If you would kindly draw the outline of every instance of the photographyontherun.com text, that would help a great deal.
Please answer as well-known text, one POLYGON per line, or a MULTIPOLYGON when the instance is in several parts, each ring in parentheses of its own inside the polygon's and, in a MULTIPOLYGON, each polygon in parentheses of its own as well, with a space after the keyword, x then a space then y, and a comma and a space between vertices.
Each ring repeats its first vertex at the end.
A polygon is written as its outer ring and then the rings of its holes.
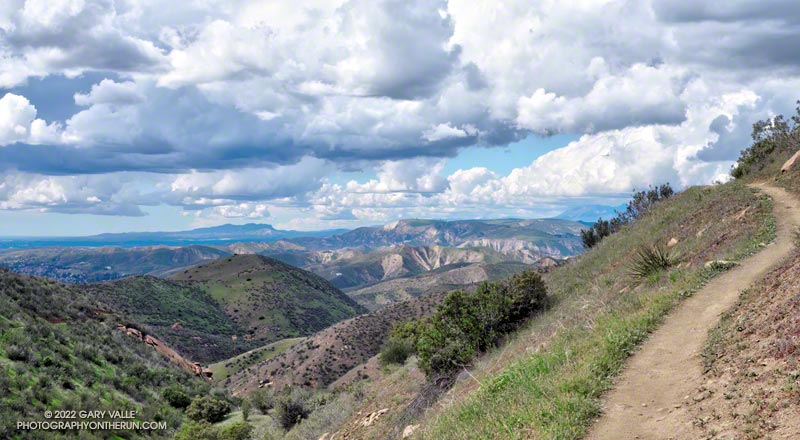
POLYGON ((32 431, 38 430, 47 431, 96 431, 129 430, 165 430, 168 424, 164 421, 141 421, 135 419, 136 411, 114 411, 102 410, 90 411, 60 410, 58 411, 47 411, 43 412, 44 420, 35 420, 17 421, 17 430, 32 431))

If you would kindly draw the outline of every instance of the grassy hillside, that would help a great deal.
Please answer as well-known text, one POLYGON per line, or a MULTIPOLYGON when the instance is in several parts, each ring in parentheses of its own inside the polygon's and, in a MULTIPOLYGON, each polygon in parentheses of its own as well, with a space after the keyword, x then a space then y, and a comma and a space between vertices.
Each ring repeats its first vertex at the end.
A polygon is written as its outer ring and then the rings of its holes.
POLYGON ((485 386, 473 392, 458 386, 452 393, 469 393, 458 404, 426 418, 425 432, 435 438, 461 438, 468 432, 487 438, 576 438, 583 434, 591 419, 599 413, 599 398, 627 357, 675 304, 701 286, 718 269, 705 267, 706 262, 715 259, 738 259, 758 249, 771 239, 774 233, 770 201, 737 183, 722 186, 691 188, 661 205, 636 223, 609 237, 574 263, 553 271, 547 278, 549 290, 558 305, 533 322, 526 339, 515 343, 537 348, 537 354, 520 356, 495 371, 476 376, 485 386), (643 280, 631 276, 631 265, 639 248, 645 245, 666 244, 672 237, 678 242, 673 251, 680 263, 670 269, 654 272, 643 280))
POLYGON ((0 438, 75 438, 76 432, 16 431, 17 421, 42 421, 44 410, 136 410, 140 421, 164 420, 168 422, 169 430, 148 432, 81 432, 81 439, 104 438, 115 435, 125 438, 153 437, 158 438, 171 438, 175 428, 181 423, 182 413, 166 404, 161 393, 165 387, 177 384, 193 394, 206 394, 209 388, 205 382, 176 368, 149 347, 115 329, 115 325, 121 318, 98 310, 98 305, 77 288, 66 286, 44 279, 18 275, 2 270, 0 274, 0 403, 0 438))
POLYGON ((83 290, 107 307, 121 313, 129 319, 144 326, 150 333, 154 333, 183 355, 195 361, 205 363, 228 358, 255 347, 255 342, 233 337, 244 333, 224 311, 218 302, 202 289, 189 283, 178 282, 147 276, 136 276, 114 281, 84 285, 83 290))
POLYGON ((319 276, 267 257, 255 255, 236 255, 189 269, 173 276, 174 280, 190 282, 191 286, 201 289, 219 303, 226 314, 237 327, 243 331, 242 338, 266 343, 311 334, 335 323, 362 313, 366 310, 319 276))
POLYGON ((281 354, 304 339, 302 336, 297 338, 290 338, 271 343, 251 350, 236 356, 209 365, 210 370, 213 372, 213 379, 215 383, 223 382, 229 377, 236 374, 249 367, 272 358, 281 354))
POLYGON ((65 283, 84 283, 116 279, 135 274, 164 275, 176 270, 229 255, 229 252, 204 246, 169 247, 165 246, 152 246, 133 248, 105 247, 49 247, 32 249, 12 250, 0 254, 0 265, 8 267, 14 272, 48 277, 65 283))
POLYGON ((282 388, 288 385, 296 385, 317 388, 329 385, 354 368, 361 365, 379 352, 391 328, 397 323, 429 315, 444 296, 444 292, 436 292, 421 297, 400 302, 383 308, 333 325, 313 335, 281 354, 244 370, 232 376, 224 385, 237 395, 246 395, 258 388, 259 383, 274 382, 275 388, 282 388))

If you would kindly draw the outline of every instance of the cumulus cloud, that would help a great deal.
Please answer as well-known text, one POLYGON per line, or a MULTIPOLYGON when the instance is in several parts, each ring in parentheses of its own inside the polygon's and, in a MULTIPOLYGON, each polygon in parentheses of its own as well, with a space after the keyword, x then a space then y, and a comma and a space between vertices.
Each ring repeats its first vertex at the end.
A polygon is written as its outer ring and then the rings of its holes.
POLYGON ((131 188, 125 188, 119 176, 45 176, 22 173, 17 173, 0 180, 0 209, 9 210, 37 210, 43 212, 76 213, 85 213, 99 215, 141 216, 146 215, 139 206, 148 204, 147 200, 131 188))
POLYGON ((44 120, 36 118, 37 112, 35 107, 23 96, 7 93, 0 100, 0 147, 15 143, 21 143, 38 144, 52 142, 56 142, 60 136, 60 126, 56 123, 47 124, 44 120))
POLYGON ((4 207, 40 207, 22 191, 49 178, 67 176, 95 185, 102 176, 127 195, 113 203, 106 191, 53 200, 49 208, 133 213, 129 206, 157 201, 216 216, 265 216, 295 208, 332 221, 437 212, 456 216, 460 205, 522 210, 533 198, 544 207, 550 198, 617 194, 662 179, 681 185, 705 183, 725 173, 745 145, 752 120, 792 110, 795 97, 786 95, 800 84, 800 58, 790 43, 800 38, 800 8, 788 0, 735 1, 711 7, 686 0, 580 2, 460 0, 413 1, 311 0, 302 3, 210 0, 202 3, 89 0, 10 0, 0 5, 0 171, 7 180, 16 175, 41 177, 6 187, 4 207), (443 176, 444 162, 466 146, 499 147, 528 135, 581 134, 582 138, 502 177, 488 167, 465 169, 443 176), (48 102, 30 102, 17 88, 30 79, 58 75, 72 79, 86 72, 108 77, 91 86, 70 90, 77 110, 65 120, 45 121, 36 112, 48 102), (344 169, 372 171, 375 176, 337 184, 325 177, 344 169), (129 191, 145 173, 153 186, 147 201, 129 191))

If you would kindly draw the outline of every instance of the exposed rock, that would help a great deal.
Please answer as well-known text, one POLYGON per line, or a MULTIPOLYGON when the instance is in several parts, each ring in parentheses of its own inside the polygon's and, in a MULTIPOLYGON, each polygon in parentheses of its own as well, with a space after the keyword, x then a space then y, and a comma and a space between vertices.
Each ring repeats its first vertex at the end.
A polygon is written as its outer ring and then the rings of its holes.
POLYGON ((785 172, 791 169, 800 156, 800 150, 798 150, 792 157, 785 162, 781 168, 781 172, 785 172))
POLYGON ((369 414, 363 419, 362 424, 364 427, 368 427, 372 425, 380 416, 388 412, 388 408, 383 408, 383 409, 373 412, 369 414))
POLYGON ((184 328, 182 324, 179 322, 177 322, 171 325, 172 330, 173 329, 182 329, 184 328))
POLYGON ((202 366, 201 364, 187 359, 152 335, 144 334, 140 330, 126 326, 122 324, 118 324, 117 329, 122 332, 137 339, 143 343, 151 347, 156 351, 181 368, 197 376, 210 380, 213 374, 211 370, 202 366))
POLYGON ((672 237, 667 244, 667 248, 671 248, 678 244, 678 242, 677 238, 673 237, 672 237))
POLYGON ((407 438, 411 437, 416 430, 419 426, 420 425, 407 425, 404 429, 402 433, 402 438, 407 438))

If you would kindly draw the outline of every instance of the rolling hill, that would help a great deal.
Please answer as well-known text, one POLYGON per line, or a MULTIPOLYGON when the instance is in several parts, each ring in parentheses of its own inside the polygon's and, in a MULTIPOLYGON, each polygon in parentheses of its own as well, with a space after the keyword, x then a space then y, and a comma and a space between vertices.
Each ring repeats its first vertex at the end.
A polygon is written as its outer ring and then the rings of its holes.
POLYGON ((331 384, 352 369, 362 364, 377 354, 389 332, 395 324, 431 314, 447 292, 434 292, 428 295, 399 302, 370 313, 358 316, 335 324, 303 340, 281 354, 242 370, 235 374, 225 381, 225 386, 235 394, 247 394, 255 390, 262 384, 272 381, 274 387, 281 388, 288 385, 298 385, 306 387, 321 387, 331 384))
POLYGON ((349 296, 370 310, 374 310, 407 299, 417 297, 433 292, 449 291, 468 286, 473 286, 484 281, 492 281, 507 278, 514 274, 533 268, 545 268, 558 265, 558 261, 549 258, 545 258, 533 265, 515 262, 479 263, 457 263, 444 266, 420 274, 389 279, 362 287, 346 290, 349 296))
POLYGON ((256 343, 242 339, 237 336, 244 333, 224 311, 221 305, 201 288, 190 283, 170 281, 150 276, 135 276, 113 281, 83 285, 81 289, 104 306, 103 307, 120 313, 137 326, 157 336, 178 352, 194 361, 206 363, 231 357, 256 347, 256 343))
POLYGON ((65 283, 83 283, 110 280, 136 274, 162 276, 183 268, 230 255, 228 251, 202 246, 193 246, 182 247, 154 246, 132 248, 108 247, 51 247, 17 250, 8 250, 0 254, 0 265, 8 267, 14 272, 47 277, 65 283))
POLYGON ((242 333, 240 337, 246 340, 258 341, 262 344, 287 338, 309 335, 340 321, 365 312, 364 308, 319 276, 274 259, 258 255, 235 255, 191 268, 172 276, 172 280, 186 282, 194 288, 200 289, 216 301, 225 313, 242 333))

